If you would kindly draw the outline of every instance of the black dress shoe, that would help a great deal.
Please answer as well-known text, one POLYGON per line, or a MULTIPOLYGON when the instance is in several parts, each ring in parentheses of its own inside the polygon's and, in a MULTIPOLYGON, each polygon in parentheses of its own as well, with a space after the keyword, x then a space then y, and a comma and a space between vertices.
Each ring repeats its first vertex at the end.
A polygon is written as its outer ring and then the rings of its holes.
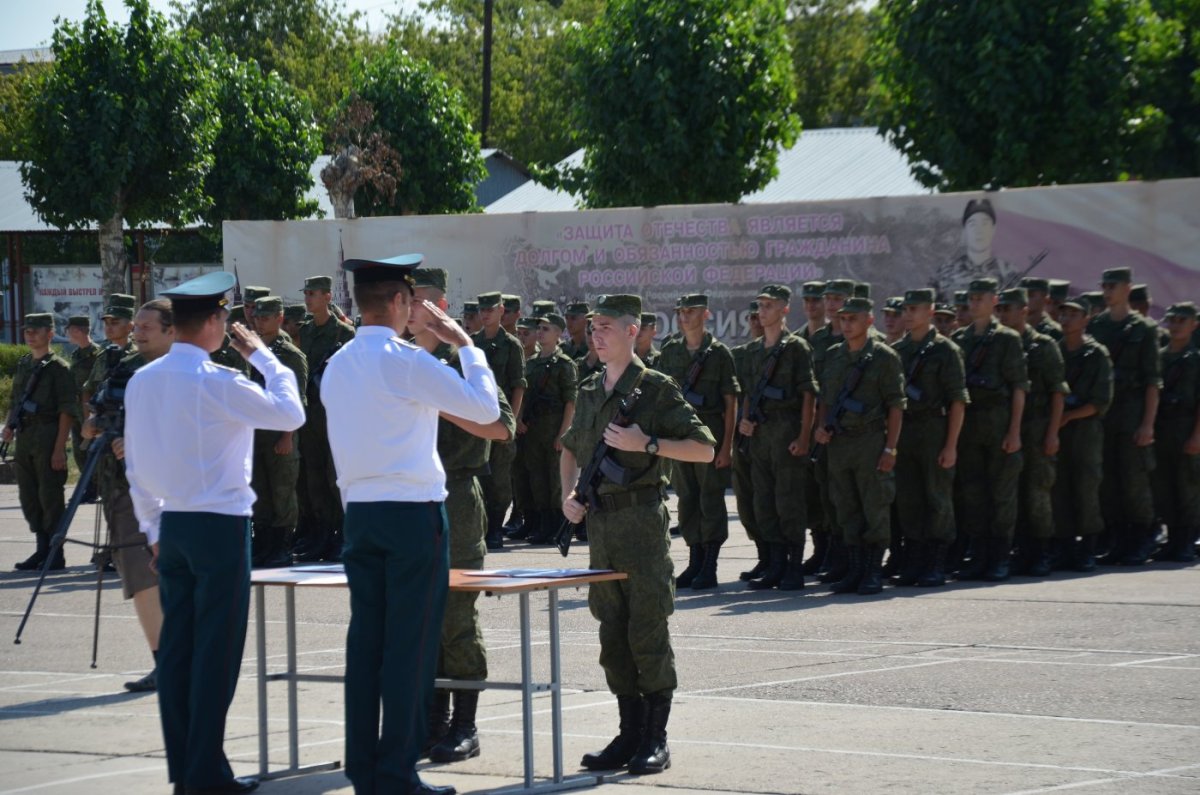
POLYGON ((257 789, 259 785, 258 779, 250 777, 236 778, 229 782, 211 787, 195 788, 188 786, 185 790, 186 795, 234 795, 238 793, 248 793, 257 789))
POLYGON ((418 778, 418 784, 409 790, 409 795, 456 795, 456 789, 452 786, 438 786, 430 784, 418 778))
POLYGON ((125 689, 132 693, 152 692, 156 690, 156 668, 140 679, 124 683, 125 689))

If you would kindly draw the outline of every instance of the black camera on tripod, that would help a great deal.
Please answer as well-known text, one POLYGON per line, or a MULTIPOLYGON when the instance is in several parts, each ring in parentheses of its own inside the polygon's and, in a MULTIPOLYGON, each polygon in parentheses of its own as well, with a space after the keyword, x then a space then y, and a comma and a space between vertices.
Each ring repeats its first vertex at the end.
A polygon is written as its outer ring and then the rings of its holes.
POLYGON ((125 422, 125 393, 129 382, 136 369, 126 365, 122 360, 126 354, 125 349, 117 345, 109 345, 104 352, 107 376, 97 392, 91 397, 89 404, 95 412, 93 421, 100 432, 111 432, 116 436, 122 436, 125 422))

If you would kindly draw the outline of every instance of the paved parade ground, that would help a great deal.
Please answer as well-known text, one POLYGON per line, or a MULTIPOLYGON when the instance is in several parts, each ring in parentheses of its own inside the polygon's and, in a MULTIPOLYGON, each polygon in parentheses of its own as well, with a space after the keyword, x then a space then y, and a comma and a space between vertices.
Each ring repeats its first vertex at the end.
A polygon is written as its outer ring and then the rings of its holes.
MULTIPOLYGON (((674 766, 661 776, 620 776, 599 788, 607 792, 870 793, 1200 793, 1200 566, 1162 564, 992 585, 972 584, 929 590, 888 588, 879 597, 833 596, 819 584, 794 594, 749 592, 735 578, 752 564, 753 548, 736 522, 721 562, 719 592, 681 592, 671 624, 681 681, 668 730, 674 766)), ((0 788, 0 793, 168 793, 156 697, 126 694, 121 683, 145 674, 151 660, 131 609, 112 575, 104 587, 98 668, 89 669, 96 579, 82 547, 67 548, 68 571, 51 575, 20 646, 10 643, 36 578, 10 569, 33 550, 12 486, 0 486, 0 788)), ((585 751, 600 749, 616 731, 617 713, 598 665, 597 631, 582 590, 562 595, 565 757, 569 774, 585 751)), ((456 785, 460 793, 491 791, 519 784, 522 768, 519 694, 485 691, 479 708, 482 756, 462 764, 429 767, 423 774, 431 783, 456 785)), ((307 589, 297 595, 299 665, 308 672, 341 673, 348 607, 346 590, 307 589)), ((301 762, 311 763, 341 759, 343 710, 340 684, 300 684, 301 762)), ((238 775, 256 772, 255 634, 250 629, 237 697, 230 712, 225 746, 238 775)), ((492 678, 519 680, 517 599, 480 600, 492 678)), ((348 793, 352 790, 340 770, 262 784, 262 793, 348 793)), ((489 566, 562 566, 556 549, 519 547, 489 556, 489 566)), ((268 663, 278 669, 284 657, 283 593, 268 589, 268 663)), ((285 686, 273 685, 271 696, 271 760, 286 762, 285 686)), ((550 771, 548 698, 538 697, 538 772, 550 771)), ((91 539, 94 509, 85 505, 74 523, 72 537, 91 539)), ((536 637, 546 638, 545 598, 533 597, 536 637)), ((586 551, 577 544, 568 563, 586 566, 586 551)), ((674 541, 677 571, 687 557, 686 546, 674 541)), ((535 662, 545 676, 544 645, 534 647, 535 662)))

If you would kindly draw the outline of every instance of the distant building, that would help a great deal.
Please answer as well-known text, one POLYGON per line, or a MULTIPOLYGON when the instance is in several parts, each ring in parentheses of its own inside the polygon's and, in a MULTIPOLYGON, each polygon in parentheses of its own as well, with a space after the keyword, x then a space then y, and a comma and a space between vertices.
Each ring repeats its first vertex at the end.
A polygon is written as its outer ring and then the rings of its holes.
POLYGON ((11 74, 19 70, 23 61, 32 63, 37 62, 53 62, 53 54, 51 48, 47 47, 11 50, 0 50, 0 75, 11 74))

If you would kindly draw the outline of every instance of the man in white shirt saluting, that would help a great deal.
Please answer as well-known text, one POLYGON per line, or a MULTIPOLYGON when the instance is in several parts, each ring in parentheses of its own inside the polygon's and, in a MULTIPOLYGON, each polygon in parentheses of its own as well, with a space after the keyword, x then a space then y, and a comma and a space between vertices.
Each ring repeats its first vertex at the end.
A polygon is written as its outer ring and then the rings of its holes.
POLYGON ((357 794, 451 795, 453 787, 435 787, 421 782, 415 767, 425 741, 448 584, 448 546, 445 473, 436 451, 438 411, 482 425, 500 418, 497 384, 485 358, 462 329, 430 301, 421 301, 426 327, 442 341, 458 346, 462 375, 398 336, 406 329, 414 304, 412 270, 420 265, 423 256, 415 254, 380 260, 347 259, 342 266, 354 276, 354 299, 363 319, 356 337, 330 359, 321 386, 321 400, 327 408, 329 437, 345 512, 343 560, 352 597, 345 676, 346 728, 346 772, 357 794))
POLYGON ((158 690, 169 774, 175 793, 240 793, 257 788, 255 779, 235 779, 222 749, 226 715, 234 694, 243 652, 249 599, 249 521, 255 496, 250 486, 253 429, 291 431, 303 424, 304 412, 294 374, 268 351, 258 337, 239 323, 232 326, 233 347, 265 376, 265 390, 234 370, 210 362, 209 354, 222 346, 228 314, 226 294, 235 285, 234 275, 222 272, 204 275, 159 295, 172 299, 177 339, 166 355, 142 367, 131 378, 126 393, 125 461, 135 514, 153 549, 164 616, 159 648, 158 690))

